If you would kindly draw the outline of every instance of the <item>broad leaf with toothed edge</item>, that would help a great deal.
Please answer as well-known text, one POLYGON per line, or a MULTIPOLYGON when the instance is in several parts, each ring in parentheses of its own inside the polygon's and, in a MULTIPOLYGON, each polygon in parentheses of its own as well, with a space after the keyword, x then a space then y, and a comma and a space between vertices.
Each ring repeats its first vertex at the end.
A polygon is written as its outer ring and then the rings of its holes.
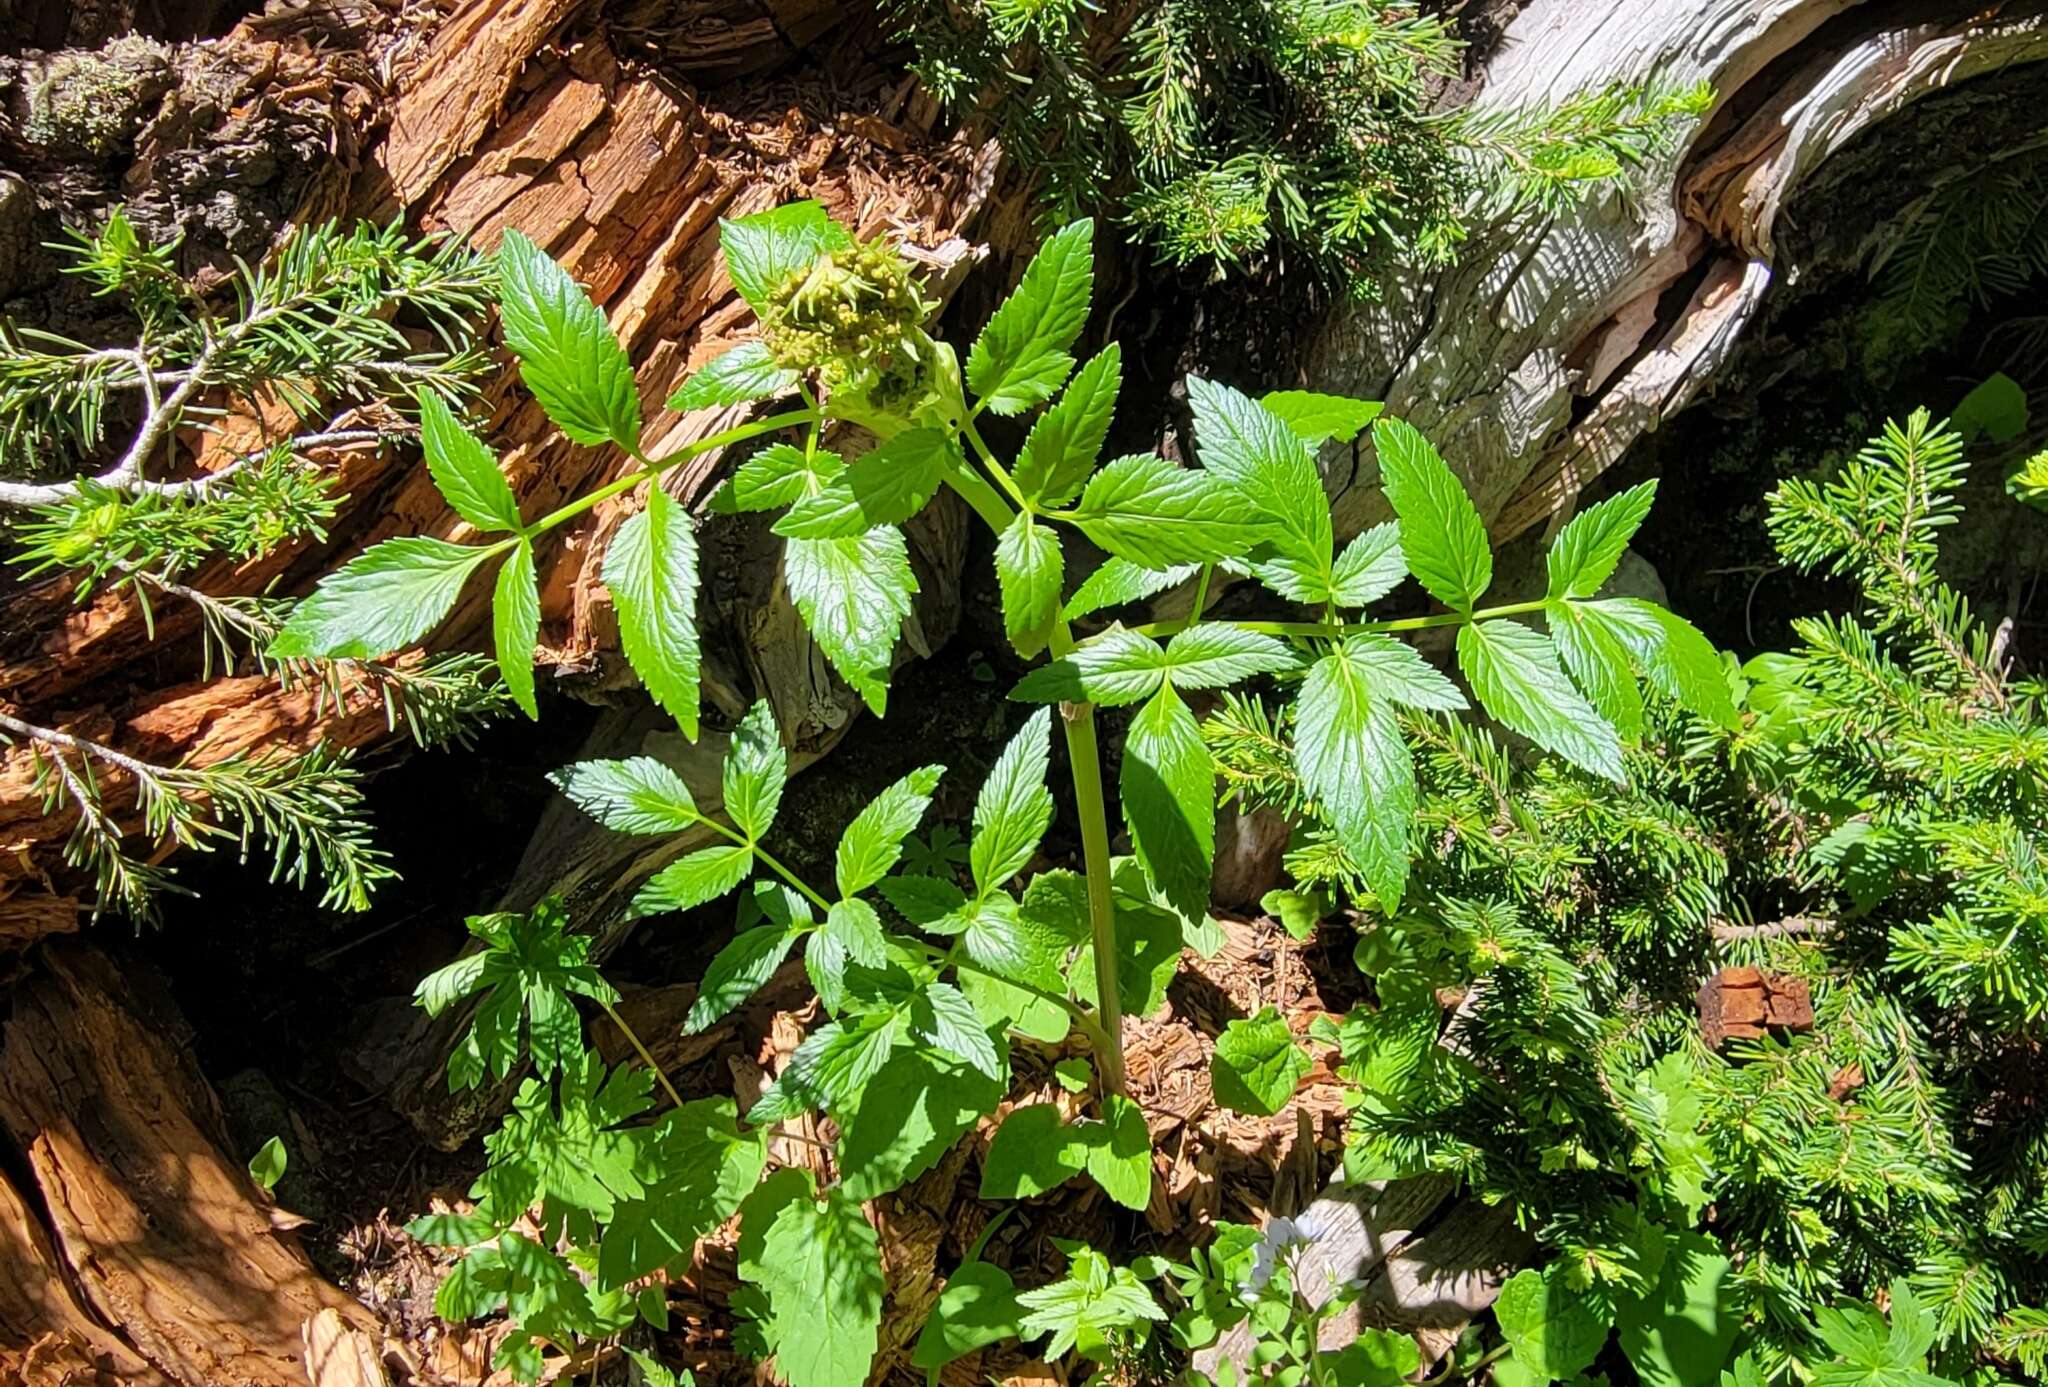
POLYGON ((1421 433, 1403 421, 1381 418, 1372 425, 1384 491, 1397 516, 1401 546, 1407 566, 1429 592, 1448 607, 1468 613, 1492 583, 1493 557, 1485 526, 1464 487, 1421 433))
POLYGON ((517 500, 489 448, 462 425, 439 392, 423 388, 418 394, 422 450, 434 484, 453 509, 468 523, 486 531, 516 531, 522 526, 517 500))
POLYGON ((1620 743, 1614 728, 1601 717, 1564 675, 1554 645, 1545 635, 1518 621, 1498 620, 1461 626, 1456 640, 1459 664, 1483 708, 1499 722, 1583 770, 1618 782, 1624 779, 1620 743))
POLYGON ((1000 415, 1012 415, 1051 397, 1074 367, 1070 349, 1086 322, 1093 285, 1092 220, 1082 218, 1050 236, 1027 267, 1019 285, 997 309, 971 349, 966 364, 966 382, 983 406, 1000 415))
POLYGON ((516 705, 531 719, 539 718, 535 692, 534 658, 540 625, 539 597, 531 542, 522 538, 496 576, 493 603, 494 651, 504 686, 516 705))
POLYGON ((274 658, 372 659, 414 643, 432 631, 452 609, 471 573, 493 552, 488 547, 459 545, 432 537, 416 536, 383 540, 323 580, 314 593, 299 603, 267 651, 274 658))
POLYGON ((1045 784, 1050 750, 1050 712, 1042 709, 1032 715, 999 756, 980 789, 972 818, 973 836, 969 847, 972 876, 983 897, 994 891, 1028 865, 1051 819, 1053 801, 1045 784))
POLYGON ((571 276, 518 230, 507 230, 499 253, 500 309, 506 343, 518 359, 521 378, 554 423, 573 441, 591 445, 609 442, 630 450, 638 446, 642 412, 631 364, 605 318, 571 276))
POLYGON ((1412 758, 1387 700, 1373 696, 1373 671, 1347 644, 1318 660, 1304 680, 1296 706, 1295 763, 1305 791, 1315 800, 1389 916, 1398 908, 1409 875, 1409 834, 1418 796, 1412 758))
POLYGON ((814 640, 835 669, 877 716, 886 712, 887 683, 896 641, 918 588, 903 534, 893 526, 878 526, 855 538, 789 540, 785 544, 784 571, 789 592, 814 640))
POLYGON ((624 523, 606 551, 600 573, 615 604, 623 653, 653 700, 676 721, 688 739, 695 740, 699 726, 700 649, 696 623, 698 552, 693 524, 686 510, 657 483, 649 492, 647 507, 624 523))

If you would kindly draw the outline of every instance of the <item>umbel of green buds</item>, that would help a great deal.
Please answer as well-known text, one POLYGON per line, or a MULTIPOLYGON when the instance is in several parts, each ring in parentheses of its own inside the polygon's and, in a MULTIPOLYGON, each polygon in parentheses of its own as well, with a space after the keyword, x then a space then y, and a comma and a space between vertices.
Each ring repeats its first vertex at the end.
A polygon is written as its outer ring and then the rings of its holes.
POLYGON ((922 296, 911 265, 890 244, 878 240, 850 245, 823 255, 778 285, 762 315, 765 339, 777 364, 799 372, 820 371, 829 387, 865 395, 872 406, 887 410, 915 400, 922 392, 931 341, 921 327, 933 307, 922 296))

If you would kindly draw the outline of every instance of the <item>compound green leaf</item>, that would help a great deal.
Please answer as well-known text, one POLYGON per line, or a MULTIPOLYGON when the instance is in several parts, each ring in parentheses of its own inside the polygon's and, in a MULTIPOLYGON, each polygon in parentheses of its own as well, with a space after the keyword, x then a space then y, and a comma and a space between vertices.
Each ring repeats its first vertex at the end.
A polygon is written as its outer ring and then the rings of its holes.
POLYGON ((1279 638, 1226 623, 1197 623, 1174 634, 1165 650, 1165 673, 1174 688, 1189 690, 1228 686, 1260 674, 1295 669, 1301 662, 1291 647, 1279 638))
POLYGON ((531 543, 522 537, 498 573, 495 584, 492 610, 495 655, 504 686, 516 705, 531 719, 539 719, 535 691, 534 654, 538 639, 540 618, 538 589, 531 543))
POLYGON ((724 895, 738 887, 751 874, 753 860, 751 848, 737 844, 722 844, 695 851, 663 868, 637 891, 632 901, 631 912, 636 917, 684 911, 724 895))
POLYGON ((1408 568, 1432 595, 1449 607, 1468 613, 1491 584, 1494 560, 1483 522, 1461 483, 1421 433, 1403 421, 1381 418, 1372 427, 1385 493, 1398 518, 1401 546, 1408 568))
POLYGON ((761 841, 775 820, 787 778, 787 758, 770 704, 764 698, 752 706, 733 732, 721 772, 723 808, 740 832, 753 842, 761 841))
POLYGON ((1364 673, 1373 696, 1407 707, 1436 711, 1460 711, 1469 706, 1458 687, 1420 655, 1412 646, 1391 637, 1365 632, 1346 639, 1344 650, 1346 660, 1364 673))
POLYGON ((740 404, 781 395, 797 388, 799 374, 776 364, 766 342, 756 340, 730 349, 692 374, 667 400, 667 409, 683 412, 740 404))
POLYGON ((1269 1006, 1255 1017, 1231 1020, 1217 1039, 1210 1074, 1215 1101, 1230 1110, 1262 1116, 1275 1114, 1293 1097, 1300 1082, 1313 1065, 1276 1009, 1269 1006))
POLYGON ((549 896, 528 913, 499 912, 467 918, 465 927, 486 947, 427 976, 416 988, 416 1000, 432 1015, 439 1015, 460 998, 483 991, 472 1024, 449 1063, 451 1090, 477 1085, 487 1070, 504 1078, 518 1060, 522 1023, 526 1030, 526 1046, 539 1073, 553 1073, 570 1053, 581 1053, 580 1021, 571 998, 575 994, 607 1002, 616 1001, 616 994, 588 961, 589 937, 571 932, 569 920, 557 899, 549 896))
POLYGON ((1021 871, 1031 860, 1051 819, 1053 800, 1045 783, 1049 758, 1050 710, 1041 709, 1031 715, 1001 753, 979 792, 972 818, 970 868, 980 894, 986 897, 1021 871))
POLYGON ((887 682, 896 640, 918 588, 902 532, 890 526, 878 526, 857 537, 837 539, 790 539, 785 544, 784 571, 789 591, 811 635, 836 670, 878 716, 886 711, 887 682))
POLYGON ((728 484, 715 493, 710 508, 721 513, 745 513, 780 509, 817 493, 845 470, 845 464, 838 454, 822 449, 810 453, 787 443, 773 443, 739 465, 728 484))
POLYGON ((1580 512, 1557 534, 1545 558, 1548 577, 1547 598, 1591 598, 1613 573, 1634 534, 1650 511, 1657 485, 1654 478, 1580 512))
POLYGON ((1281 420, 1311 449, 1331 440, 1350 442, 1384 411, 1383 403, 1303 390, 1279 390, 1260 396, 1257 403, 1281 420))
MULTIPOLYGON (((1053 1363, 1078 1346, 1091 1357, 1106 1354, 1119 1334, 1139 1338, 1151 1323, 1167 1318, 1131 1268, 1112 1265, 1105 1256, 1081 1244, 1069 1248, 1070 1264, 1066 1277, 1018 1295, 1018 1305, 1028 1311, 1020 1324, 1020 1337, 1028 1341, 1050 1333, 1051 1338, 1041 1351, 1045 1360, 1053 1363)), ((1299 1387, 1283 1377, 1275 1379, 1282 1387, 1299 1387)))
POLYGON ((506 342, 519 360, 521 378, 554 423, 572 440, 586 445, 611 442, 630 450, 638 445, 642 412, 631 365, 605 318, 568 273, 522 233, 508 229, 499 251, 500 309, 506 342))
POLYGON ((1059 538, 1054 529, 1027 512, 1020 512, 1002 534, 995 555, 1006 633, 1014 648, 1026 659, 1034 658, 1046 647, 1052 628, 1059 619, 1063 561, 1059 538))
POLYGON ((419 536, 388 539, 377 544, 322 581, 317 590, 297 606, 267 651, 275 658, 372 659, 408 645, 427 635, 450 611, 471 573, 493 551, 487 547, 458 545, 436 538, 419 536))
POLYGON ((485 531, 518 531, 522 524, 517 501, 490 448, 463 426, 439 392, 422 388, 418 393, 422 449, 434 484, 451 507, 468 523, 485 531))
POLYGON ((575 763, 551 773, 548 778, 580 809, 613 831, 647 835, 679 832, 701 821, 687 785, 675 770, 653 757, 643 756, 621 760, 595 760, 575 763))
POLYGON ((940 765, 929 765, 910 772, 877 795, 843 832, 836 851, 836 880, 841 896, 851 897, 881 881, 900 859, 903 840, 915 829, 930 805, 932 795, 945 769, 940 765))
POLYGON ((1405 889, 1409 868, 1409 834, 1417 799, 1412 759, 1387 700, 1373 697, 1373 671, 1347 644, 1316 662, 1305 679, 1296 706, 1295 764, 1305 790, 1319 805, 1388 915, 1397 909, 1405 889))
POLYGON ((624 523, 607 550, 600 571, 614 603, 624 653, 650 695, 693 741, 699 727, 700 647, 696 623, 698 552, 694 528, 687 511, 658 484, 650 488, 647 507, 624 523))
POLYGON ((1170 589, 1194 577, 1200 570, 1200 564, 1176 565, 1161 569, 1145 568, 1127 559, 1111 557, 1095 569, 1080 585, 1061 611, 1067 620, 1075 620, 1107 607, 1139 600, 1170 589))
POLYGON ((433 1302, 434 1314, 453 1324, 475 1319, 502 1309, 505 1303, 503 1263, 496 1245, 477 1247, 454 1264, 436 1289, 433 1302))
POLYGON ((1148 877, 1184 916, 1201 916, 1208 900, 1214 849, 1215 767, 1195 717, 1172 687, 1162 687, 1134 718, 1127 733, 1119 780, 1122 813, 1132 841, 1133 851, 1148 877))
POLYGON ((1849 1304, 1820 1309, 1815 1315, 1816 1331, 1835 1356, 1834 1361, 1814 1364, 1810 1381, 1817 1387, 1944 1387, 1951 1380, 1928 1372, 1925 1357, 1936 1338, 1939 1327, 1903 1277, 1891 1282, 1889 1320, 1875 1308, 1849 1304))
POLYGON ((1038 506, 1062 507, 1077 495, 1095 466, 1103 446, 1120 383, 1120 349, 1114 341, 1078 370, 1056 403, 1033 424, 1015 466, 1014 479, 1021 492, 1038 506))
POLYGON ((736 219, 720 220, 720 240, 729 276, 742 297, 759 315, 768 307, 777 289, 798 272, 807 270, 821 254, 852 248, 852 237, 815 200, 804 200, 736 219))
POLYGON ((1407 564, 1400 545, 1400 528, 1397 522, 1386 522, 1361 533, 1340 552, 1335 562, 1331 601, 1341 608, 1362 608, 1389 595, 1407 575, 1407 564))
POLYGON ((1619 740, 1614 730, 1579 693, 1562 671, 1555 648, 1547 636, 1516 620, 1498 620, 1461 626, 1457 639, 1458 661, 1482 707, 1499 722, 1581 769, 1620 782, 1624 777, 1619 740))
POLYGON ((1077 507, 1068 514, 1088 538, 1107 552, 1147 568, 1160 569, 1178 564, 1211 562, 1244 553, 1260 535, 1257 525, 1247 525, 1243 503, 1221 479, 1201 470, 1184 468, 1157 455, 1132 455, 1114 460, 1089 479, 1077 507))
POLYGON ((1069 654, 1028 671, 1009 696, 1015 700, 1035 702, 1086 701, 1113 707, 1138 702, 1152 695, 1165 681, 1169 657, 1156 641, 1117 624, 1075 646, 1069 654))
POLYGON ((764 1292, 769 1314, 762 1328, 776 1361, 777 1375, 791 1387, 858 1387, 867 1380, 876 1350, 885 1286, 878 1239, 856 1199, 836 1189, 819 1201, 810 1172, 789 1167, 771 1174, 743 1203, 738 1254, 740 1278, 764 1292))
POLYGON ((995 312, 969 352, 965 380, 982 405, 1001 415, 1012 415, 1053 396, 1074 365, 1069 349, 1085 326, 1093 285, 1092 220, 1082 219, 1066 226, 1047 239, 1026 270, 1018 286, 995 312))
POLYGON ((900 524, 920 512, 937 491, 948 468, 959 459, 957 444, 946 434, 933 428, 914 428, 896 434, 851 463, 813 495, 802 497, 773 527, 777 535, 808 539, 855 539, 877 526, 900 524))

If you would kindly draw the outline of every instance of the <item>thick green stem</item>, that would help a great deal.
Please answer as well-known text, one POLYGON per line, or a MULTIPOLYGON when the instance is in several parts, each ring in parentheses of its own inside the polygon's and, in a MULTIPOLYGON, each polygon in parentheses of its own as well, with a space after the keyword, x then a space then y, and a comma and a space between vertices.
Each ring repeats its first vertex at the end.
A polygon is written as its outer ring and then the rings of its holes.
MULTIPOLYGON (((1104 1093, 1121 1095, 1124 1091, 1118 956, 1111 878, 1111 857, 1093 704, 1067 703, 1061 710, 1082 833, 1091 937, 1098 994, 1096 1035, 1091 1036, 1104 1093)), ((947 483, 1000 536, 1017 516, 987 479, 968 469, 950 468, 947 483)), ((1076 644, 1067 623, 1057 620, 1048 635, 1053 656, 1065 656, 1076 644)), ((969 430, 967 440, 993 473, 1005 475, 978 435, 969 430)))
POLYGON ((1061 707, 1081 829, 1097 992, 1097 1020, 1109 1045, 1097 1048, 1104 1093, 1123 1094, 1125 1082, 1121 1035, 1122 1020, 1109 839, 1093 704, 1064 702, 1061 707))

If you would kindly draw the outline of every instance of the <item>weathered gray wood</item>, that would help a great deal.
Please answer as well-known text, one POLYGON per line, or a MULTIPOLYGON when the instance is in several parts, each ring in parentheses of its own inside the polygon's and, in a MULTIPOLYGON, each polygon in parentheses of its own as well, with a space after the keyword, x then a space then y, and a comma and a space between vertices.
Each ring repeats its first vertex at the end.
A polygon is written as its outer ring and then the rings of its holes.
MULTIPOLYGON (((1429 435, 1467 483, 1500 540, 1567 512, 1580 492, 1640 437, 1700 394, 1726 362, 1777 275, 1777 225, 1791 195, 1836 149, 1925 96, 1977 75, 2048 58, 2042 5, 1862 6, 1850 0, 1534 0, 1511 19, 1473 104, 1492 111, 1558 100, 1619 78, 1713 83, 1716 107, 1679 146, 1651 162, 1631 190, 1607 189, 1543 224, 1483 219, 1461 262, 1447 273, 1406 277, 1379 302, 1339 310, 1310 351, 1309 385, 1376 398, 1429 435), (1675 308, 1661 303, 1667 290, 1693 277, 1697 287, 1675 308)), ((1326 458, 1331 476, 1347 478, 1337 499, 1340 534, 1386 517, 1373 465, 1352 469, 1349 448, 1326 458)))
POLYGON ((1515 1226, 1511 1208, 1468 1200, 1457 1205, 1430 1232, 1391 1255, 1353 1308, 1356 1324, 1345 1325, 1343 1316, 1326 1326, 1325 1348, 1351 1341, 1358 1327, 1372 1325, 1409 1330, 1419 1342, 1425 1370, 1450 1349, 1467 1324, 1492 1305, 1505 1281, 1533 1249, 1533 1238, 1515 1226), (1333 1325, 1340 1329, 1335 1336, 1326 1331, 1333 1325))

